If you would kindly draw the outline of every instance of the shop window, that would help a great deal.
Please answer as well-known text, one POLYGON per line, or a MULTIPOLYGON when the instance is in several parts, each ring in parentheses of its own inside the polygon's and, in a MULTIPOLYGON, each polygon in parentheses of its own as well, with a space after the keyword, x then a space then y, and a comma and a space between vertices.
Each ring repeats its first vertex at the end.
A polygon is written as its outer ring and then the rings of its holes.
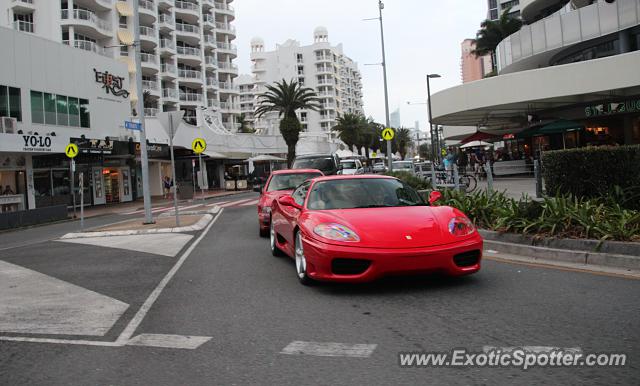
POLYGON ((9 116, 9 104, 8 91, 7 87, 3 86, 0 86, 0 116, 9 116))
POLYGON ((86 99, 80 99, 80 126, 84 128, 90 128, 90 116, 89 101, 86 99))
POLYGON ((67 96, 58 95, 56 96, 57 114, 57 125, 62 126, 69 126, 68 108, 67 101, 67 96))
POLYGON ((56 99, 54 94, 44 93, 43 96, 44 100, 45 122, 47 124, 56 125, 56 99))
POLYGON ((80 112, 79 99, 70 97, 69 96, 68 100, 69 126, 78 127, 80 126, 80 112))
POLYGON ((51 180, 53 185, 53 195, 55 196, 70 195, 70 175, 68 170, 64 169, 57 169, 59 170, 54 169, 52 172, 52 176, 51 180))
POLYGON ((32 119, 32 123, 36 123, 43 124, 45 123, 44 118, 43 97, 43 93, 35 91, 31 91, 31 99, 32 119))
POLYGON ((35 170, 33 174, 34 185, 35 193, 37 197, 52 197, 51 186, 51 177, 50 170, 35 170))

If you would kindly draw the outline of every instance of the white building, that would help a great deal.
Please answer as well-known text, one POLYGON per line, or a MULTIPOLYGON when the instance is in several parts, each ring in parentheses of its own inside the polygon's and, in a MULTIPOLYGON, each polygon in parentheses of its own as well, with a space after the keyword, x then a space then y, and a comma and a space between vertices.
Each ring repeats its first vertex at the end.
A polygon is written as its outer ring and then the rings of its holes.
MULTIPOLYGON (((235 29, 231 24, 235 17, 233 8, 229 5, 233 0, 138 0, 139 4, 143 89, 150 91, 150 97, 145 102, 145 114, 152 117, 160 111, 186 110, 186 119, 195 124, 197 106, 206 106, 219 118, 227 129, 235 130, 235 115, 239 113, 235 100, 238 93, 233 81, 239 72, 233 61, 237 56, 236 47, 231 43, 235 38, 235 29)), ((133 0, 0 0, 0 9, 8 16, 0 19, 0 25, 26 32, 111 58, 116 58, 128 64, 129 75, 132 81, 136 70, 133 60, 134 49, 130 46, 133 42, 133 0)), ((133 87, 131 91, 131 101, 135 102, 141 93, 133 87)))
POLYGON ((248 125, 253 128, 255 119, 254 115, 256 99, 256 95, 255 90, 256 86, 253 77, 247 74, 241 74, 236 80, 239 90, 239 96, 238 101, 241 114, 244 114, 244 118, 248 125))
MULTIPOLYGON (((342 44, 333 47, 329 42, 327 29, 319 27, 314 30, 314 44, 303 46, 297 41, 291 39, 276 47, 275 51, 265 51, 264 40, 255 37, 251 43, 251 59, 253 63, 252 70, 256 86, 255 91, 257 95, 267 90, 263 86, 284 79, 288 81, 294 80, 316 91, 321 101, 322 107, 320 111, 303 110, 298 112, 303 128, 310 135, 326 135, 336 123, 337 116, 346 113, 364 114, 362 98, 362 86, 360 72, 356 63, 344 54, 342 44)), ((256 129, 270 133, 277 133, 279 121, 277 113, 266 115, 255 122, 256 129)))
POLYGON ((517 155, 534 155, 539 150, 568 148, 590 144, 640 144, 640 22, 640 0, 593 1, 581 0, 520 0, 520 8, 524 25, 520 30, 500 42, 497 49, 498 75, 438 92, 432 96, 433 120, 436 125, 473 126, 485 129, 504 137, 506 150, 513 149, 517 155), (556 132, 547 135, 536 129, 551 122, 556 132))
POLYGON ((488 10, 487 19, 492 20, 497 20, 504 11, 511 8, 509 15, 513 17, 520 17, 521 12, 520 9, 520 0, 488 0, 488 10))
POLYGON ((390 123, 391 127, 395 128, 399 128, 402 126, 401 119, 400 110, 398 107, 396 110, 390 113, 390 123))

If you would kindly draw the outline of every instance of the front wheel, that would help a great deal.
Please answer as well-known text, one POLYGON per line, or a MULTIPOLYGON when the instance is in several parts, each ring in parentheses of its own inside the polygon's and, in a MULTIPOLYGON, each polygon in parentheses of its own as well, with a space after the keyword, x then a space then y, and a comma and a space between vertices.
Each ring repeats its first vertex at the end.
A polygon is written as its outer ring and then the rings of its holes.
POLYGON ((309 277, 307 273, 307 264, 303 246, 301 232, 297 231, 295 238, 295 258, 296 270, 298 278, 301 284, 306 285, 310 285, 314 284, 314 280, 309 277))
POLYGON ((270 235, 270 247, 272 255, 276 257, 280 257, 284 255, 284 253, 277 247, 276 242, 276 235, 273 223, 272 221, 270 224, 269 237, 270 235))

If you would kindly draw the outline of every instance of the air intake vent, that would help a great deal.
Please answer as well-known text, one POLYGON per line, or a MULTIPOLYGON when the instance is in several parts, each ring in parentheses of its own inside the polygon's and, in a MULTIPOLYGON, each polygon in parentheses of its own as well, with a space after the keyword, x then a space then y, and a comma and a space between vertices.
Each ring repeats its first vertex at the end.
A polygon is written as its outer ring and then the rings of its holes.
POLYGON ((470 251, 455 255, 453 258, 455 264, 459 267, 467 267, 475 265, 479 262, 480 258, 480 250, 473 250, 475 251, 470 251))
POLYGON ((368 260, 353 259, 337 258, 332 261, 332 270, 333 274, 340 275, 355 275, 364 273, 368 269, 372 262, 368 260))

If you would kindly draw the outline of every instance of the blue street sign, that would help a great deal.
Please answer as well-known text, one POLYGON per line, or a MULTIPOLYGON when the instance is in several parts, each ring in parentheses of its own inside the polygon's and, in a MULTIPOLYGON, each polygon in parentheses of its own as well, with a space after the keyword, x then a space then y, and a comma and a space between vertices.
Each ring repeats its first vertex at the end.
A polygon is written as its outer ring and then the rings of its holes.
POLYGON ((137 130, 140 131, 141 129, 141 124, 137 122, 135 122, 125 121, 125 129, 133 130, 137 130))

